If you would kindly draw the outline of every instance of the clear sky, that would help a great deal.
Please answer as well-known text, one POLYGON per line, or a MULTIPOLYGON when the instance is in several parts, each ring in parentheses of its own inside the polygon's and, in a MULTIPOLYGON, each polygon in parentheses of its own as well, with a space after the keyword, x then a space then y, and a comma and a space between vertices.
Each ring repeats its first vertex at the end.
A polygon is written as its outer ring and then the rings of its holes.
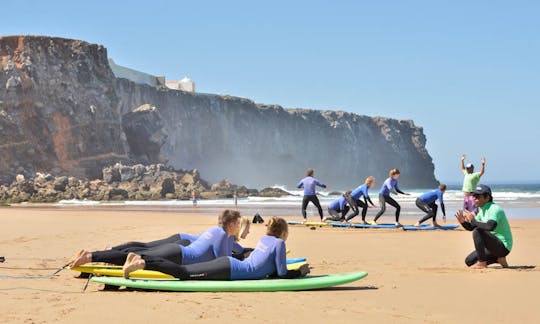
POLYGON ((81 39, 106 46, 110 56, 119 64, 172 79, 180 79, 186 74, 195 81, 199 92, 229 94, 250 98, 257 102, 292 107, 341 110, 367 115, 411 119, 424 128, 428 149, 434 160, 437 179, 447 182, 460 182, 459 165, 460 153, 466 153, 477 166, 484 155, 488 162, 484 182, 538 181, 540 124, 540 1, 439 1, 435 0, 417 1, 252 1, 44 1, 19 0, 1 3, 0 35, 37 34, 81 39))

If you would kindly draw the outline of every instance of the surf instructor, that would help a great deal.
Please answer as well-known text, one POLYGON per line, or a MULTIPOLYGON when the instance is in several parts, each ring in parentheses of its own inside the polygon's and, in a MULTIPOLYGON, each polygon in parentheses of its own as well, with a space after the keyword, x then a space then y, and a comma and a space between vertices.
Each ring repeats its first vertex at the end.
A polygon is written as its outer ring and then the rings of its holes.
POLYGON ((503 209, 494 203, 491 190, 487 185, 479 184, 472 193, 475 206, 479 208, 478 214, 475 216, 472 212, 460 210, 455 215, 460 224, 467 230, 473 232, 473 238, 475 250, 466 257, 465 261, 466 265, 474 269, 485 269, 489 264, 498 263, 503 267, 509 267, 505 257, 511 252, 513 244, 513 238, 508 220, 503 209))
POLYGON ((485 165, 486 161, 483 157, 481 161, 482 166, 479 172, 474 172, 474 165, 471 163, 465 164, 466 155, 464 153, 461 158, 461 170, 464 175, 462 190, 464 194, 463 209, 473 212, 476 212, 476 208, 474 206, 474 201, 472 193, 485 171, 485 165))

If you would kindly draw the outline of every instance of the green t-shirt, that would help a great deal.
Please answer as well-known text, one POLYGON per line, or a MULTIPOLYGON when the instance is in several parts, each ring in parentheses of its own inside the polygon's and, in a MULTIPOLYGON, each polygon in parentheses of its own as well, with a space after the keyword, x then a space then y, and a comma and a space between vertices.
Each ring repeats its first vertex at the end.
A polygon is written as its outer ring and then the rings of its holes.
POLYGON ((472 173, 468 173, 465 169, 464 173, 464 177, 462 191, 465 192, 473 192, 475 189, 480 179, 480 172, 472 173))
POLYGON ((491 233, 501 240, 505 247, 510 251, 513 245, 513 240, 510 226, 504 211, 501 207, 497 205, 492 202, 488 202, 483 206, 479 208, 479 211, 475 219, 480 222, 486 222, 490 220, 497 222, 497 226, 491 233))

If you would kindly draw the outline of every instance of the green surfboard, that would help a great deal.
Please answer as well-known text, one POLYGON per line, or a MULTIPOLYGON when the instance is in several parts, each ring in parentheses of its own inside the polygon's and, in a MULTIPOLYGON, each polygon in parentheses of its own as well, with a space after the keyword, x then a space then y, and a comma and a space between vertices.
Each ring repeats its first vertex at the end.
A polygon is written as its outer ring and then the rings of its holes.
POLYGON ((350 273, 334 274, 318 276, 309 276, 304 278, 294 279, 273 279, 251 280, 222 281, 204 280, 186 280, 184 281, 176 279, 168 280, 128 279, 113 277, 92 277, 92 281, 114 286, 122 286, 131 288, 170 291, 214 292, 259 292, 282 291, 309 290, 331 287, 341 285, 359 280, 367 276, 367 272, 354 272, 350 273))

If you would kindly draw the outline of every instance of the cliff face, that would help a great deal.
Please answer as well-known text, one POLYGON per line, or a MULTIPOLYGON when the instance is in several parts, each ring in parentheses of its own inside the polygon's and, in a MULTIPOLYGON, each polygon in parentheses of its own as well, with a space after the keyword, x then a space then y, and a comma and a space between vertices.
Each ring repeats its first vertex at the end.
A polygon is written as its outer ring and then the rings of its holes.
POLYGON ((99 46, 71 40, 33 37, 0 37, 0 54, 3 69, 0 73, 0 125, 2 132, 11 134, 0 139, 0 172, 6 174, 20 168, 32 171, 93 173, 95 168, 116 159, 145 156, 153 162, 165 161, 177 168, 197 168, 211 181, 227 178, 234 182, 259 187, 276 184, 295 184, 309 167, 315 168, 317 177, 334 188, 348 188, 361 183, 366 176, 375 175, 379 184, 386 178, 389 169, 397 167, 402 170, 401 187, 429 187, 436 183, 432 160, 425 148, 425 135, 412 121, 367 117, 343 112, 287 109, 277 106, 259 105, 242 98, 185 92, 136 84, 128 80, 114 78, 107 64, 105 49, 99 46), (153 107, 151 112, 132 111, 145 103, 153 107), (32 73, 25 70, 24 61, 29 59, 32 73), (153 145, 139 145, 145 141, 153 145), (36 150, 42 152, 36 159, 36 150))
POLYGON ((56 174, 65 174, 99 176, 94 170, 99 170, 102 165, 127 158, 127 148, 117 109, 118 101, 114 87, 115 79, 108 65, 106 50, 101 46, 79 41, 45 37, 20 37, 0 37, 0 131, 2 135, 0 139, 0 173, 4 179, 12 177, 14 173, 31 173, 37 171, 50 171, 56 174))

